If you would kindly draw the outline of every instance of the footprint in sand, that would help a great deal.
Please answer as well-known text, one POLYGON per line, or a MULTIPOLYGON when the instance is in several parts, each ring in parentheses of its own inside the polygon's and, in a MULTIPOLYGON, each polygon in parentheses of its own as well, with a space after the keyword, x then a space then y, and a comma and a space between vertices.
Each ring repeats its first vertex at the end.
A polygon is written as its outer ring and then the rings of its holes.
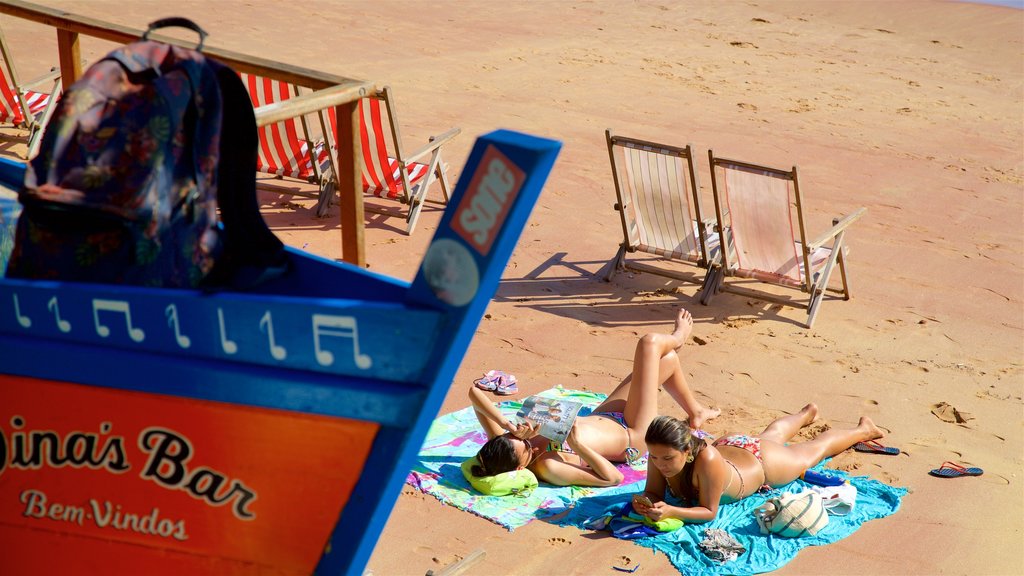
POLYGON ((724 321, 724 326, 731 328, 737 328, 743 326, 755 324, 759 321, 757 319, 739 318, 737 319, 729 319, 724 321))
POLYGON ((560 548, 569 546, 573 543, 571 541, 564 538, 558 537, 548 538, 548 544, 551 546, 560 548))

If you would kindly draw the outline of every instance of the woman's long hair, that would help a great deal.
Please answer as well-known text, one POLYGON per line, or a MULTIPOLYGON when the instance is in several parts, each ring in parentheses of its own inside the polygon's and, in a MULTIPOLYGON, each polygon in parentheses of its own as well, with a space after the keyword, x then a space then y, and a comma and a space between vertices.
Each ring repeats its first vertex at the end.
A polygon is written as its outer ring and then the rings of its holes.
POLYGON ((478 465, 473 465, 471 469, 472 474, 476 477, 492 476, 517 469, 520 463, 512 441, 507 435, 501 435, 491 439, 483 445, 477 454, 478 465))
MULTIPOLYGON (((648 445, 653 444, 671 447, 682 452, 688 450, 692 460, 684 465, 681 473, 682 479, 682 497, 688 500, 697 500, 697 493, 693 487, 693 477, 696 459, 699 454, 706 446, 706 442, 692 433, 687 420, 682 420, 669 416, 657 416, 650 424, 645 435, 645 441, 648 445)), ((666 486, 669 481, 666 477, 666 486)))

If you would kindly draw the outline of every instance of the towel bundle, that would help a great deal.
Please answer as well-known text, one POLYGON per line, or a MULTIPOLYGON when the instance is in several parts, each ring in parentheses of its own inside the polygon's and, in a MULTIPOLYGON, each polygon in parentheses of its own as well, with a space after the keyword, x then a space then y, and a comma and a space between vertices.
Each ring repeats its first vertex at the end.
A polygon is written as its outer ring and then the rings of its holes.
POLYGON ((671 518, 655 521, 636 512, 633 508, 630 501, 620 505, 615 505, 606 510, 603 514, 589 519, 584 523, 584 527, 594 530, 609 530, 615 538, 624 539, 633 539, 647 537, 677 530, 683 526, 684 522, 679 519, 671 518))

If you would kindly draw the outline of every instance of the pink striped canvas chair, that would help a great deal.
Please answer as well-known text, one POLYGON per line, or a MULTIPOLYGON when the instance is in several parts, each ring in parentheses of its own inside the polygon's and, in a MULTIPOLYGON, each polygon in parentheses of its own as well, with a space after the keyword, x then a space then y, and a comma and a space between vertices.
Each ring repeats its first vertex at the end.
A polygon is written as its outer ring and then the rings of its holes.
POLYGON ((652 273, 683 281, 700 283, 708 264, 718 251, 718 236, 703 219, 697 177, 690 145, 683 148, 615 135, 606 129, 606 138, 617 197, 615 208, 620 214, 624 238, 606 276, 609 281, 618 270, 626 269, 652 273), (697 266, 696 275, 683 272, 669 262, 681 262, 697 266))
POLYGON ((844 258, 846 247, 844 243, 846 229, 867 211, 861 207, 845 217, 834 219, 830 229, 808 240, 804 219, 797 168, 783 170, 717 157, 709 150, 709 156, 718 230, 723 231, 729 249, 721 251, 702 287, 701 302, 707 304, 715 294, 725 291, 807 310, 806 328, 811 328, 826 291, 838 293, 846 300, 850 297, 844 258), (749 287, 759 283, 769 284, 803 292, 807 297, 798 298, 749 287), (829 288, 830 276, 838 264, 842 283, 842 288, 829 288))
POLYGON ((54 105, 60 94, 60 71, 53 67, 50 72, 25 83, 21 83, 12 59, 10 50, 2 31, 0 31, 0 51, 5 64, 0 69, 0 123, 29 131, 26 139, 27 147, 26 158, 33 158, 38 151, 43 131, 55 108, 54 105), (49 87, 49 92, 31 90, 40 86, 49 87))

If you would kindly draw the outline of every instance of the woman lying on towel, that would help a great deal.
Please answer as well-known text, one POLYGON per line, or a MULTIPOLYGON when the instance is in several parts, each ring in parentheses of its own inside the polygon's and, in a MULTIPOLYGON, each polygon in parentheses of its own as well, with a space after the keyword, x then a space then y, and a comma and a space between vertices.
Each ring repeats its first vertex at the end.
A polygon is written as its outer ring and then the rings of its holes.
POLYGON ((667 416, 656 417, 646 432, 645 439, 649 451, 647 480, 643 494, 634 496, 633 505, 637 511, 655 521, 668 518, 676 518, 689 522, 699 523, 713 520, 717 515, 719 503, 733 502, 754 494, 763 486, 782 486, 798 478, 804 471, 860 442, 864 442, 882 437, 882 433, 868 417, 862 417, 854 429, 831 429, 809 441, 786 445, 800 429, 811 423, 817 415, 817 407, 810 403, 797 413, 774 420, 760 435, 751 436, 740 434, 727 435, 710 442, 693 434, 686 421, 667 416))
POLYGON ((491 477, 502 473, 525 468, 533 472, 539 480, 556 485, 611 486, 620 484, 624 476, 613 463, 634 461, 648 450, 643 436, 658 413, 657 396, 659 386, 664 387, 689 416, 689 420, 696 428, 719 414, 719 410, 709 409, 697 401, 687 383, 676 353, 692 332, 693 320, 688 311, 680 310, 672 334, 647 334, 640 339, 636 347, 632 373, 591 414, 577 418, 564 445, 553 445, 527 424, 514 424, 504 417, 496 406, 477 387, 470 387, 469 395, 479 420, 490 439, 477 454, 478 465, 473 465, 472 474, 477 477, 491 477))

